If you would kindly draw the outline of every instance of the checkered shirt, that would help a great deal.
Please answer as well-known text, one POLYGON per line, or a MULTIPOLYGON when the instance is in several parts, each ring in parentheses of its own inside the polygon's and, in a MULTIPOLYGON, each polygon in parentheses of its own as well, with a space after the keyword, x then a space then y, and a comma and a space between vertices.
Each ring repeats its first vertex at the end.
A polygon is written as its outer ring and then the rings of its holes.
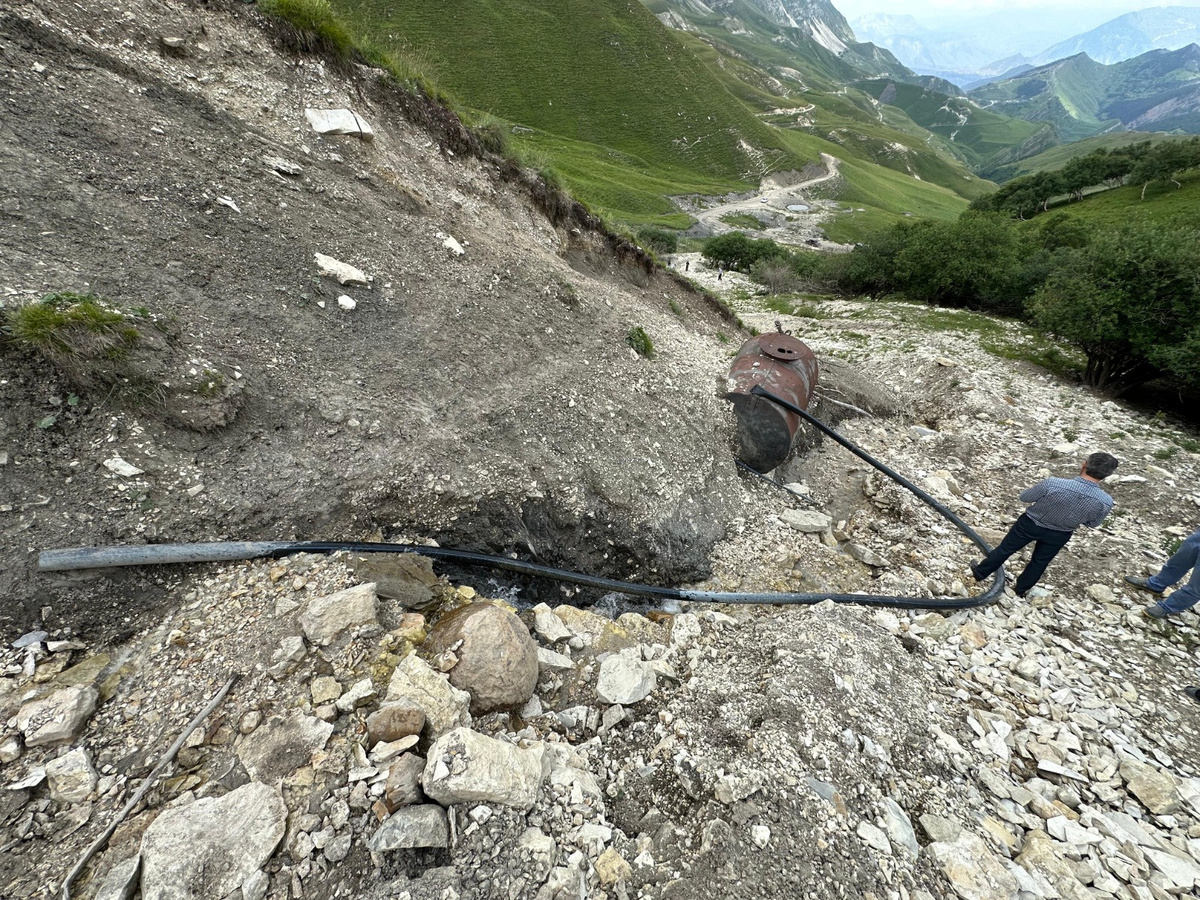
POLYGON ((1101 524, 1113 506, 1114 501, 1098 484, 1079 477, 1071 479, 1053 477, 1046 479, 1031 487, 1020 495, 1021 501, 1032 504, 1026 511, 1026 515, 1042 527, 1062 531, 1073 531, 1082 524, 1095 529, 1101 524))

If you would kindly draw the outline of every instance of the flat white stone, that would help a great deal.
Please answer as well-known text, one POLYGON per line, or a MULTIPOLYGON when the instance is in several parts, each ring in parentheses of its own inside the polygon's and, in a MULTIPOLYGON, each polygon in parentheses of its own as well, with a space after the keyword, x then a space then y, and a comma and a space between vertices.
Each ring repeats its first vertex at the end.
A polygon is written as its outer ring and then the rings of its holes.
POLYGON ((373 139, 373 129, 367 122, 351 110, 345 108, 329 109, 306 108, 305 116, 313 130, 320 134, 353 135, 368 140, 373 139))
POLYGON ((315 251, 314 258, 320 274, 333 277, 342 285, 352 284, 365 285, 368 281, 366 275, 360 270, 353 266, 321 253, 315 251))
POLYGON ((105 468, 122 477, 133 477, 144 474, 144 470, 137 467, 126 461, 118 455, 106 460, 102 463, 105 468))

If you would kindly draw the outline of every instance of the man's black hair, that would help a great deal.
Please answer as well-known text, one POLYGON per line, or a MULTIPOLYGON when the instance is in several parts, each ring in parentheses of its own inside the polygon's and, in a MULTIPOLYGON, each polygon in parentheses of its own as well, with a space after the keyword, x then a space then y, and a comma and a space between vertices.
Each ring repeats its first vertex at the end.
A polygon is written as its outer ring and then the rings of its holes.
POLYGON ((1085 462, 1085 473, 1095 479, 1102 480, 1113 474, 1119 466, 1119 460, 1111 454, 1104 452, 1097 452, 1089 455, 1085 462))

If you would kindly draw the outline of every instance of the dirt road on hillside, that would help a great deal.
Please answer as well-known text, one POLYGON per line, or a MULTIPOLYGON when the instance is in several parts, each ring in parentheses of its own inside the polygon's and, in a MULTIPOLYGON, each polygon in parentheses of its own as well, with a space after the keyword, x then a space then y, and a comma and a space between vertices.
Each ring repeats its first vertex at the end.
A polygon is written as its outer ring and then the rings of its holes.
POLYGON ((779 183, 780 175, 767 176, 756 195, 704 208, 692 208, 687 211, 698 220, 689 233, 706 236, 718 235, 736 230, 748 231, 760 237, 767 237, 784 244, 819 246, 825 249, 848 249, 848 246, 825 240, 819 226, 838 206, 836 201, 810 197, 810 189, 816 185, 839 178, 838 159, 822 152, 821 159, 825 169, 819 174, 795 183, 779 183), (747 227, 747 221, 736 221, 736 217, 752 217, 760 223, 760 228, 747 227))

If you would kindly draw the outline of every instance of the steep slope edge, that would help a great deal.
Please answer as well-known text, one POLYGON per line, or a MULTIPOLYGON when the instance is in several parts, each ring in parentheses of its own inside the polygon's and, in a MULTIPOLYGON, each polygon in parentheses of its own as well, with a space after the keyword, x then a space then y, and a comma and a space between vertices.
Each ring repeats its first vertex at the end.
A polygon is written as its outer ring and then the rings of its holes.
POLYGON ((257 14, 238 5, 128 4, 130 15, 97 17, 50 2, 26 2, 0 17, 0 60, 11 98, 0 132, 3 305, 12 309, 53 290, 89 291, 174 321, 192 352, 222 359, 245 378, 247 405, 230 427, 200 436, 74 389, 37 357, 10 345, 0 352, 0 437, 6 460, 0 505, 6 558, 0 569, 0 629, 32 624, 44 607, 83 630, 111 624, 118 631, 160 592, 160 572, 121 583, 53 581, 32 574, 36 551, 49 546, 240 537, 362 537, 381 533, 431 538, 637 578, 671 581, 702 576, 738 487, 727 445, 731 421, 713 386, 726 361, 717 333, 734 330, 704 298, 611 252, 611 239, 567 219, 556 229, 525 189, 505 183, 505 161, 464 158, 432 123, 441 114, 402 92, 380 71, 357 66, 345 75, 318 59, 281 56, 257 14), (351 108, 372 126, 375 140, 314 134, 304 115, 313 108, 351 108), (319 274, 314 252, 361 268, 370 283, 346 286, 319 274), (633 354, 624 338, 634 324, 646 328, 659 352, 652 361, 633 354), (142 472, 121 475, 104 466, 118 457, 142 472))

